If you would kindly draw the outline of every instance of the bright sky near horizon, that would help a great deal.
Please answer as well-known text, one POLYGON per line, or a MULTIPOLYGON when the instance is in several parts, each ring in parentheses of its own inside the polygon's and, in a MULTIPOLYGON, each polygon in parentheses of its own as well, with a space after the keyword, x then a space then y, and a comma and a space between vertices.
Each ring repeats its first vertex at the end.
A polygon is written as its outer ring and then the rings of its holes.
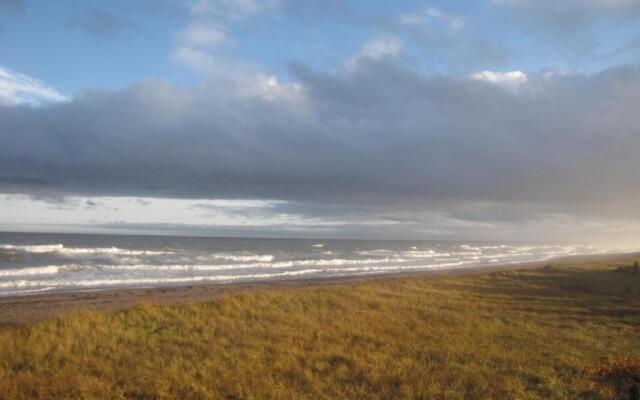
POLYGON ((640 9, 640 0, 321 1, 317 0, 140 0, 88 1, 0 0, 0 230, 185 234, 241 236, 612 241, 640 244, 640 9))

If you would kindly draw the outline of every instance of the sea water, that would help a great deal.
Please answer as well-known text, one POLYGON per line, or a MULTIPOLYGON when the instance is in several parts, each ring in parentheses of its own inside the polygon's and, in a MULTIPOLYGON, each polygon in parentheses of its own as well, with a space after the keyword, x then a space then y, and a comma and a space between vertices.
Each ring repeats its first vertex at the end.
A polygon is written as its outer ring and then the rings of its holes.
POLYGON ((542 261, 563 256, 620 252, 625 249, 590 245, 457 241, 315 240, 182 237, 59 234, 0 233, 0 296, 62 291, 78 291, 120 288, 133 288, 296 279, 359 276, 363 275, 449 269, 476 268, 482 266, 542 261))

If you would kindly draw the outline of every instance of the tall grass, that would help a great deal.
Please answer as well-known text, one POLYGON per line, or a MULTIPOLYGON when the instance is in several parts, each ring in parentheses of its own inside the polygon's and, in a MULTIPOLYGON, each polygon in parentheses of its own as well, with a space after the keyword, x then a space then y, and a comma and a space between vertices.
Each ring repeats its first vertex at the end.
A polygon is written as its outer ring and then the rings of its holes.
POLYGON ((534 271, 493 273, 479 276, 430 279, 416 277, 366 283, 232 295, 205 304, 170 306, 140 305, 117 313, 80 313, 0 331, 0 399, 455 399, 539 399, 612 398, 617 390, 611 382, 601 380, 592 372, 623 359, 635 366, 640 354, 640 276, 616 271, 617 263, 602 264, 558 265, 534 271))

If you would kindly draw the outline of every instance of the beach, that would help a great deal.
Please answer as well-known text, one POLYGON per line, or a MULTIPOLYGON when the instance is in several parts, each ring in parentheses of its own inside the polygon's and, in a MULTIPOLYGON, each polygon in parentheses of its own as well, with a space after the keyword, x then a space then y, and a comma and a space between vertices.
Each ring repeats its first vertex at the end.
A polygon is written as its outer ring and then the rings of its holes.
POLYGON ((138 289, 125 289, 12 296, 0 298, 0 399, 114 398, 157 399, 189 398, 194 399, 311 398, 334 399, 444 398, 604 399, 629 388, 617 376, 635 377, 640 367, 636 349, 640 348, 640 274, 633 268, 640 255, 634 254, 579 256, 526 264, 368 276, 138 289))
POLYGON ((639 255, 637 253, 608 255, 587 255, 564 257, 558 259, 524 263, 475 267, 466 269, 443 269, 414 272, 375 274, 362 276, 294 279, 245 283, 207 284, 184 286, 84 291, 66 292, 0 297, 0 327, 14 326, 79 311, 113 311, 126 308, 141 303, 164 305, 177 305, 210 301, 222 296, 259 291, 274 291, 340 285, 353 285, 366 282, 382 281, 410 277, 431 279, 456 276, 485 274, 495 272, 524 270, 541 268, 552 263, 575 262, 622 261, 633 259, 639 255))
POLYGON ((440 270, 406 273, 393 273, 354 277, 303 279, 293 279, 268 282, 213 284, 205 285, 125 289, 76 292, 67 292, 48 294, 36 294, 0 297, 0 326, 12 326, 57 316, 66 313, 83 310, 100 311, 113 311, 141 303, 148 303, 164 305, 176 305, 209 301, 225 295, 267 290, 272 291, 350 284, 392 279, 401 277, 416 276, 431 278, 449 276, 479 274, 505 270, 516 270, 542 267, 546 262, 524 264, 484 267, 462 270, 440 270))

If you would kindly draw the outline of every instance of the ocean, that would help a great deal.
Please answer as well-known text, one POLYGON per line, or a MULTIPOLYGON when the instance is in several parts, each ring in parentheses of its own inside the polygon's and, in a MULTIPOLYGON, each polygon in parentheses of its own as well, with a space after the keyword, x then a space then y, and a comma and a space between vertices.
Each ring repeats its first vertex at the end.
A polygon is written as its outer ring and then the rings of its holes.
POLYGON ((340 277, 428 270, 474 268, 482 266, 547 260, 562 256, 619 252, 625 249, 597 246, 494 242, 341 240, 263 239, 104 235, 12 233, 0 233, 0 296, 15 295, 60 291, 81 291, 120 288, 166 287, 171 286, 309 278, 340 277))

